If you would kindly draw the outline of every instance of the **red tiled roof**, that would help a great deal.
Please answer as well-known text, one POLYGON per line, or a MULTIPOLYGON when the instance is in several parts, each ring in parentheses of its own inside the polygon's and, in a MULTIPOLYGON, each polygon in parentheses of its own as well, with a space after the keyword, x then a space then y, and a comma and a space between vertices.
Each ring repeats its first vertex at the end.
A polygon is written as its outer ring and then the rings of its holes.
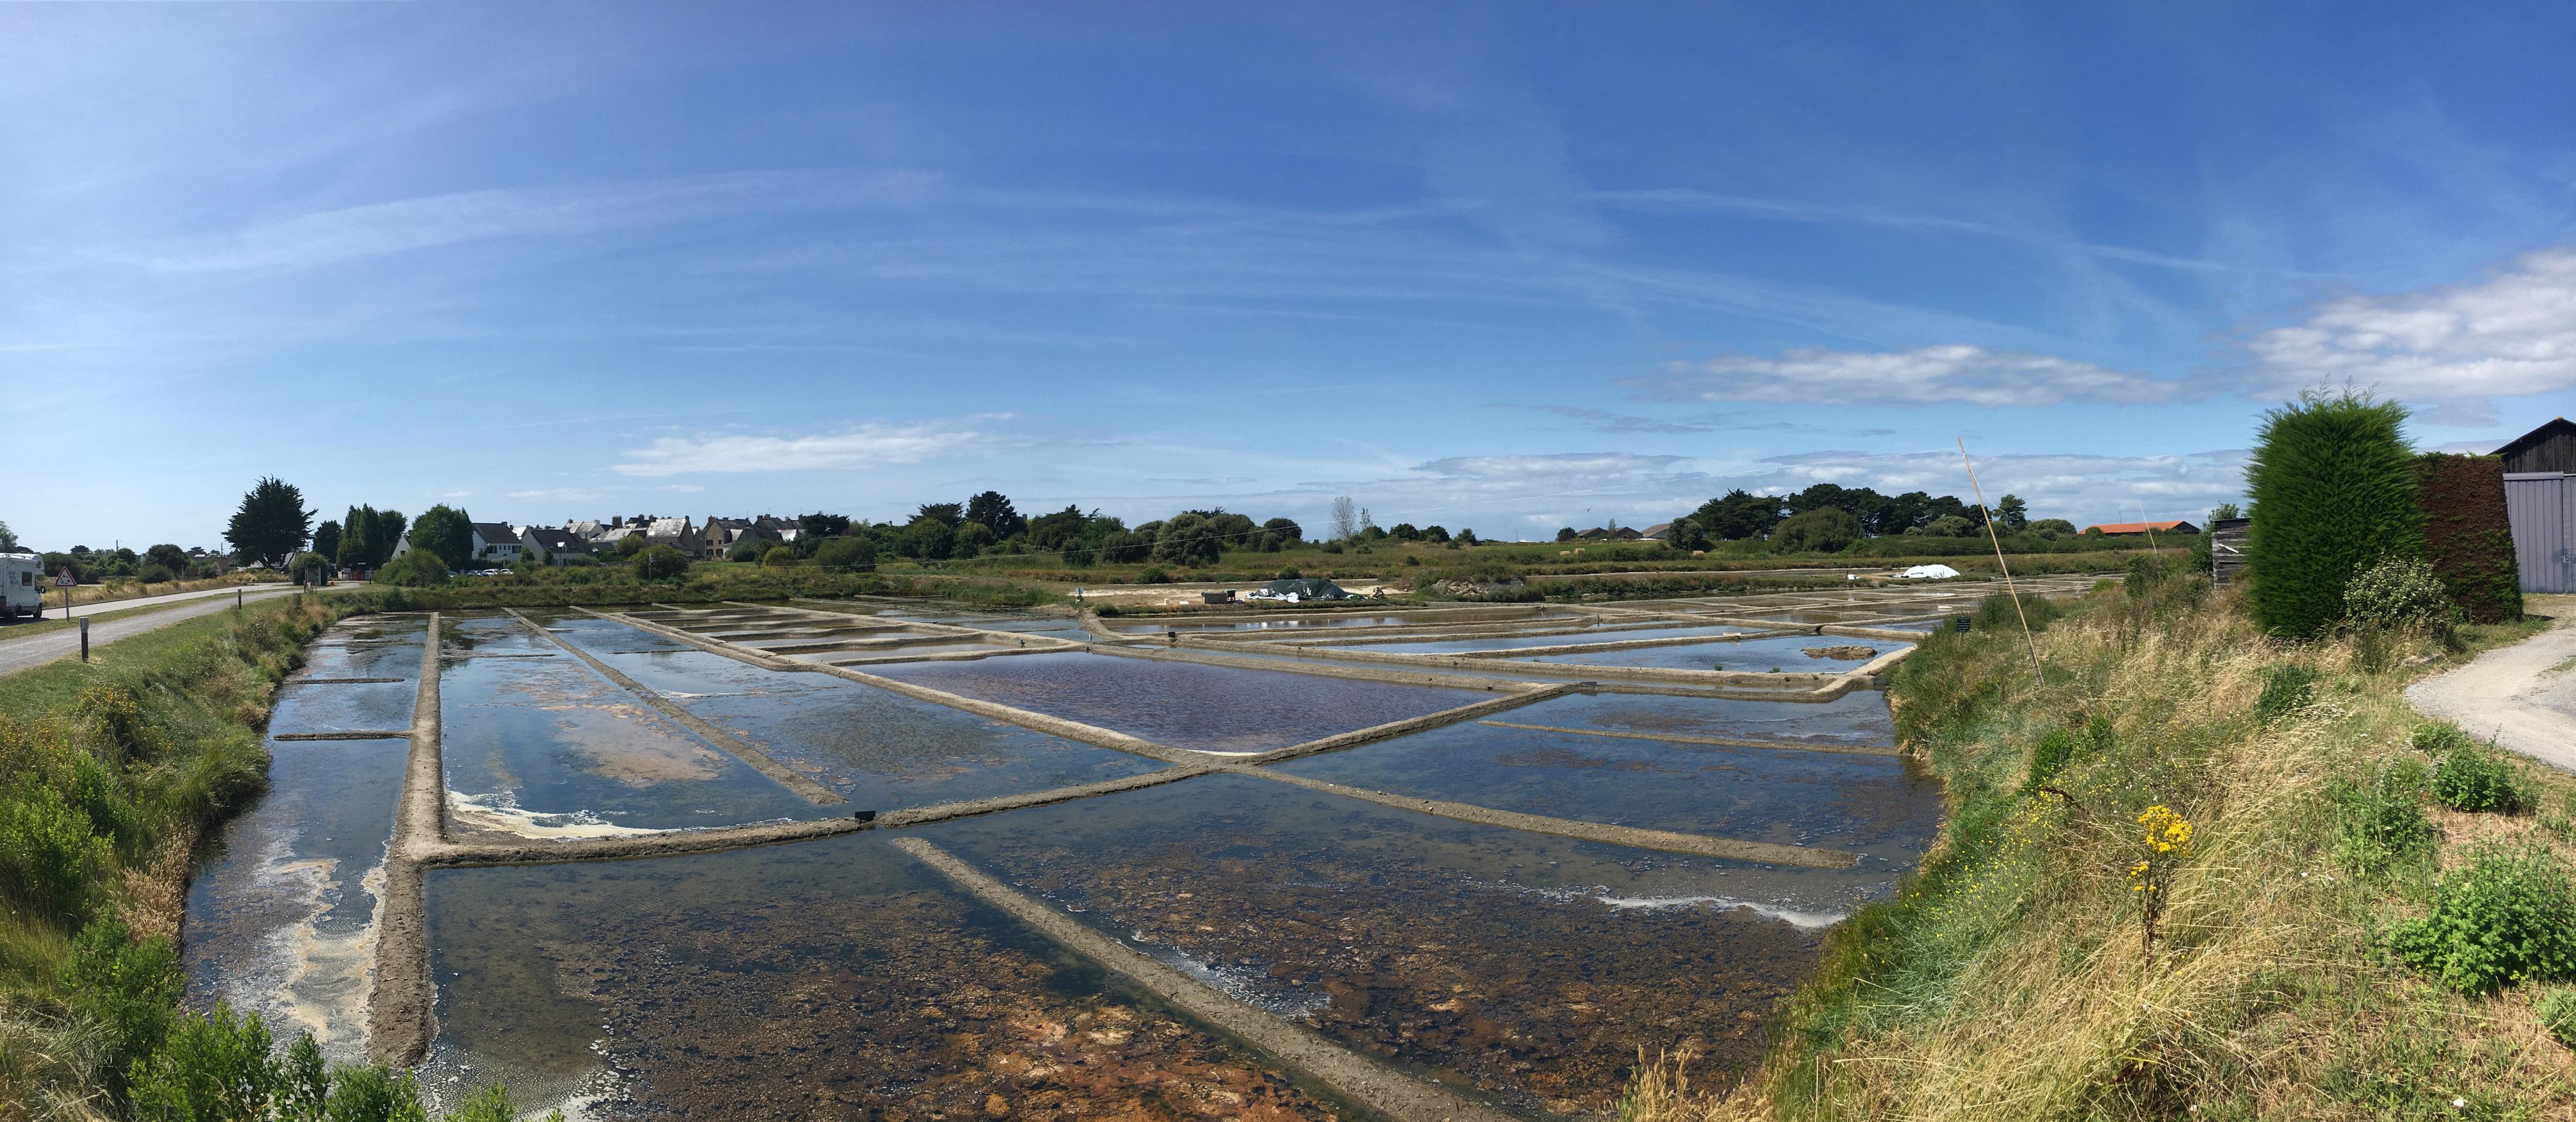
POLYGON ((2105 534, 2144 533, 2150 530, 2161 531, 2170 531, 2188 524, 2182 520, 2109 524, 2104 524, 2088 527, 2088 530, 2099 530, 2105 534))

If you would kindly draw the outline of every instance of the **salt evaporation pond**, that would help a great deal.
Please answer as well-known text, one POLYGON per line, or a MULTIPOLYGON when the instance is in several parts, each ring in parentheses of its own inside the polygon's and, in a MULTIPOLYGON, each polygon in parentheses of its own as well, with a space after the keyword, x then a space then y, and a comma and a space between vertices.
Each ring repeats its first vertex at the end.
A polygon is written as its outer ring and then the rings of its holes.
MULTIPOLYGON (((1679 856, 1430 817, 1237 774, 904 829, 687 857, 428 871, 426 899, 438 1032, 423 1078, 442 1104, 490 1081, 509 1081, 523 1103, 573 1104, 592 1117, 997 1118, 1060 1120, 1151 1112, 1276 1120, 1361 1115, 951 887, 889 841, 918 836, 1246 1003, 1309 1026, 1345 1046, 1530 1118, 1612 1111, 1638 1048, 1698 1047, 1704 1085, 1750 1066, 1777 1000, 1814 970, 1823 931, 1911 868, 1939 817, 1938 789, 1913 763, 1865 751, 1894 737, 1882 695, 1864 691, 1816 704, 1601 692, 1559 696, 1466 722, 1287 763, 1283 772, 1378 790, 1566 818, 1861 852, 1861 865, 1836 871, 1679 856)), ((442 690, 446 761, 460 839, 621 833, 917 806, 1124 778, 1165 766, 813 670, 772 671, 585 614, 532 617, 448 617, 442 690), (556 643, 569 643, 717 729, 851 799, 817 808, 594 670, 556 643)), ((192 891, 187 955, 192 1002, 226 999, 322 1036, 336 1059, 364 1050, 365 983, 376 893, 407 741, 274 742, 273 792, 227 830, 192 891)), ((1071 652, 869 666, 862 671, 1099 725, 1181 747, 1253 752, 1495 698, 1497 693, 1071 652)), ((287 687, 274 732, 408 727, 420 620, 346 623, 315 648, 312 676, 405 678, 393 683, 287 687)), ((748 615, 685 623, 715 633, 770 625, 748 615)), ((1891 646, 1809 635, 1790 644, 1891 646)))
POLYGON ((1060 806, 931 826, 919 832, 1007 882, 1042 895, 1089 925, 1365 1053, 1388 1058, 1525 1114, 1597 1113, 1614 1106, 1638 1051, 1695 1042, 1711 1075, 1748 1066, 1759 1053, 1762 1020, 1817 959, 1822 929, 1885 876, 1671 856, 1438 819, 1230 774, 1060 806))
POLYGON ((508 1080, 524 1103, 590 1098, 595 1116, 745 1119, 876 1118, 892 1121, 993 1117, 993 1098, 1010 1118, 1131 1117, 1142 1102, 1174 1115, 1320 1119, 1337 1116, 1245 1051, 1137 997, 1121 982, 962 894, 878 836, 860 835, 797 845, 646 861, 433 871, 428 883, 439 1031, 424 1081, 445 1099, 492 1080, 508 1080))
MULTIPOLYGON (((692 648, 665 652, 603 655, 602 660, 705 720, 848 798, 852 807, 881 810, 1034 791, 1119 778, 1161 768, 1157 761, 1053 736, 822 673, 781 673, 692 648)), ((585 629, 566 637, 587 648, 617 646, 615 635, 585 629)))
POLYGON ((1911 646, 1899 643, 1877 643, 1835 636, 1795 636, 1789 637, 1700 644, 1682 644, 1537 656, 1528 660, 1538 663, 1752 672, 1847 673, 1879 656, 1911 646), (1866 657, 1810 656, 1806 650, 1845 647, 1857 647, 1876 652, 1866 657))
POLYGON ((807 800, 684 728, 517 621, 505 619, 514 635, 469 619, 442 664, 441 707, 451 830, 539 838, 604 837, 644 831, 708 827, 839 813, 807 800), (539 654, 547 657, 497 657, 493 654, 539 654))
POLYGON ((220 1000, 239 1010, 257 1011, 281 1038, 310 1031, 335 1063, 365 1059, 365 1010, 385 857, 409 747, 408 739, 280 741, 279 734, 334 731, 343 707, 328 700, 348 691, 392 691, 404 696, 399 717, 369 712, 364 720, 407 730, 426 626, 418 619, 371 619, 340 625, 314 646, 308 665, 283 685, 271 722, 269 788, 200 855, 191 880, 181 954, 189 1002, 202 1009, 220 1000), (398 676, 404 680, 381 684, 305 684, 312 679, 398 676))
POLYGON ((1740 634, 1745 629, 1716 625, 1591 629, 1570 633, 1543 635, 1518 635, 1432 641, 1394 641, 1372 644, 1356 644, 1346 649, 1418 654, 1449 654, 1638 640, 1740 634))
POLYGON ((867 672, 1115 730, 1173 747, 1222 752, 1258 752, 1487 700, 1487 693, 1083 652, 1067 652, 961 662, 900 663, 866 668, 867 672))
MULTIPOLYGON (((1854 850, 1871 856, 1865 867, 1882 874, 1911 865, 1931 840, 1943 808, 1940 787, 1915 761, 1889 756, 1818 750, 1792 750, 1605 735, 1471 721, 1273 766, 1287 772, 1373 790, 1572 819, 1792 845, 1854 850)), ((1496 715, 1495 720, 1537 724, 1527 708, 1496 715)), ((1709 721, 1702 736, 1727 737, 1728 725, 1709 721)), ((1684 709, 1699 703, 1675 697, 1653 699, 1684 709)), ((1738 728, 1732 737, 1747 740, 1752 734, 1738 728)))

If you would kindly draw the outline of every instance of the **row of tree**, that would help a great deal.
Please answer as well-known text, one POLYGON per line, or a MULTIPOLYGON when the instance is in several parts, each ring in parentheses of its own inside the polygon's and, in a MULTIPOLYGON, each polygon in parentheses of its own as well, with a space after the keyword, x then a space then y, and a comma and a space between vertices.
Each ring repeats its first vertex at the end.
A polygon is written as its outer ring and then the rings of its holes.
MULTIPOLYGON (((1885 496, 1868 487, 1849 488, 1823 482, 1796 493, 1760 496, 1737 488, 1674 520, 1665 540, 1675 548, 1698 550, 1718 541, 1768 539, 1780 551, 1836 551, 1868 537, 1899 535, 1954 537, 1978 533, 1987 526, 1980 509, 1953 496, 1936 496, 1920 491, 1885 496)), ((2026 501, 2007 493, 1992 508, 1993 528, 2003 534, 2027 533, 2051 539, 2076 535, 2074 524, 2064 519, 2029 520, 2026 501)), ((1569 527, 1558 534, 1561 541, 1575 536, 1569 527)))

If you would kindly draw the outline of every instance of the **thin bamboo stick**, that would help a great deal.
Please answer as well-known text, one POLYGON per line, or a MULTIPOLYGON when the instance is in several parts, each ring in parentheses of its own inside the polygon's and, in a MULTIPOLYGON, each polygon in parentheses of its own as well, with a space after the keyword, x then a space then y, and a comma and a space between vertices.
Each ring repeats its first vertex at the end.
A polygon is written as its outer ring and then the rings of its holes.
POLYGON ((1957 439, 1959 450, 1988 531, 2008 593, 2012 599, 2026 640, 2036 683, 2044 687, 2045 681, 2033 634, 2029 626, 2026 613, 2021 604, 1995 529, 1991 512, 1987 507, 1962 439, 1957 439))

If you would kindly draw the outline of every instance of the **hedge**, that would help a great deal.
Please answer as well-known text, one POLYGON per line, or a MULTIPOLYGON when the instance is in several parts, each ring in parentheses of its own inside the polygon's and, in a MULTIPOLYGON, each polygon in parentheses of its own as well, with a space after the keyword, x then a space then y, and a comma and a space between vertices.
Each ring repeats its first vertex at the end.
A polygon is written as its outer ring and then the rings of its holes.
POLYGON ((2415 467, 2423 513, 2426 557, 2453 602, 2465 610, 2472 621, 2482 623, 2519 619, 2523 610, 2518 571, 2504 493, 2502 460, 2496 457, 2431 453, 2418 457, 2415 467))

